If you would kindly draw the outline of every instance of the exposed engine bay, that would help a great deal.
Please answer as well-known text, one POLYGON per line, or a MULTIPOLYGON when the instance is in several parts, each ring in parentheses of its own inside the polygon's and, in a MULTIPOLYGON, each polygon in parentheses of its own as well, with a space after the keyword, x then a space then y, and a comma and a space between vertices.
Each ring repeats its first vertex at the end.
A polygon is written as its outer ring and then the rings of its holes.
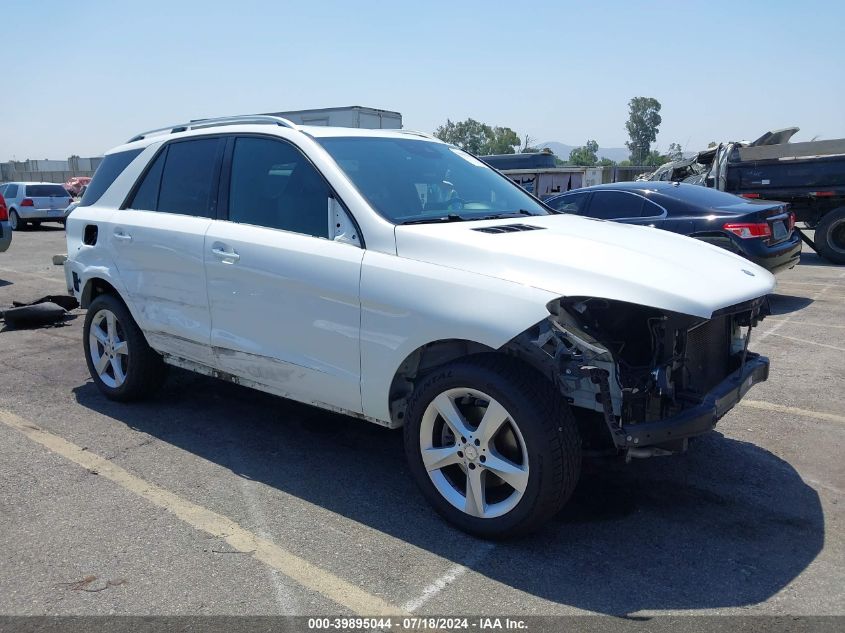
MULTIPOLYGON (((640 425, 671 420, 702 406, 717 388, 724 389, 726 380, 734 374, 742 374, 747 360, 761 358, 747 351, 751 329, 769 312, 765 297, 720 310, 706 319, 613 300, 578 297, 561 299, 548 305, 550 316, 512 341, 509 348, 551 376, 573 408, 599 412, 617 449, 641 444, 632 437, 630 431, 640 425)), ((683 437, 690 435, 680 430, 674 436, 683 437)), ((585 428, 587 439, 596 434, 585 428)))

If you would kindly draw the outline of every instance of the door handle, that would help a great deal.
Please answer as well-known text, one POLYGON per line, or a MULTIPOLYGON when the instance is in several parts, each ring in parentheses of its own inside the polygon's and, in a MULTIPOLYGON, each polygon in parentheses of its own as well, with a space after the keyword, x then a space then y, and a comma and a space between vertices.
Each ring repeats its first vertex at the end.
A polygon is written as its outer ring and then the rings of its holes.
POLYGON ((128 234, 121 231, 115 231, 113 235, 115 239, 126 242, 132 241, 132 235, 128 234))
POLYGON ((221 259, 227 259, 235 261, 239 260, 240 255, 233 251, 227 251, 220 248, 212 248, 212 253, 221 259))

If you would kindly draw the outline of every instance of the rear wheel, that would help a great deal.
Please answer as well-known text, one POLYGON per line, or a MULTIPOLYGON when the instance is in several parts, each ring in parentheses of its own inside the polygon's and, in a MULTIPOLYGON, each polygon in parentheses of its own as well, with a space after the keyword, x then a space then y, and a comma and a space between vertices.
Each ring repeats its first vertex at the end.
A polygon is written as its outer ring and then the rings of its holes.
POLYGON ((102 393, 113 400, 126 401, 144 398, 156 390, 164 380, 166 367, 160 355, 150 348, 140 330, 125 305, 113 295, 100 295, 91 302, 86 315, 83 338, 87 364, 93 380, 102 393))
POLYGON ((11 230, 15 231, 22 230, 26 226, 26 222, 21 220, 18 214, 15 210, 11 210, 9 214, 9 222, 11 230))
POLYGON ((817 251, 822 257, 836 264, 845 264, 845 207, 840 207, 825 214, 817 224, 814 240, 817 251))
POLYGON ((442 516, 463 530, 484 537, 504 537, 533 530, 561 509, 576 485, 580 469, 580 441, 569 407, 543 377, 504 358, 482 355, 448 364, 434 371, 420 382, 409 404, 405 432, 405 448, 412 475, 428 500, 442 516))

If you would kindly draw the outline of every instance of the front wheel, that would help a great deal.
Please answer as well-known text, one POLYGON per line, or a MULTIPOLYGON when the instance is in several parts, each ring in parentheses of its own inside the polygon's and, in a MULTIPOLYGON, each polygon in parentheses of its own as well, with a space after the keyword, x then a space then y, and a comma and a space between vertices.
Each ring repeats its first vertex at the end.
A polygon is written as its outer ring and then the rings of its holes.
POLYGON ((126 306, 117 297, 110 295, 100 295, 91 302, 85 319, 83 339, 87 364, 91 375, 98 389, 110 399, 121 401, 140 399, 149 395, 161 385, 165 376, 166 367, 160 355, 150 348, 126 306))
POLYGON ((818 253, 830 262, 838 264, 845 264, 845 207, 839 207, 825 214, 818 223, 814 238, 814 242, 818 253))
POLYGON ((529 368, 519 366, 509 359, 481 355, 454 362, 435 370, 421 381, 409 402, 405 432, 405 448, 412 475, 428 500, 441 515, 464 531, 483 537, 501 538, 534 530, 560 510, 574 490, 580 471, 581 453, 578 433, 568 406, 547 380, 529 368))

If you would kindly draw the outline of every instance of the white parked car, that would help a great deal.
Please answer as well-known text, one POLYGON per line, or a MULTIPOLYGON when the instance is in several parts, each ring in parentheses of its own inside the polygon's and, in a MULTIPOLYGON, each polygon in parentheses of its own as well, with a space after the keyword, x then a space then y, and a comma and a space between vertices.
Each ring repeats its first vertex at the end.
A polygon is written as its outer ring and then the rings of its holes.
POLYGON ((66 209, 72 202, 72 197, 61 184, 38 182, 9 182, 0 186, 0 192, 4 197, 8 207, 9 223, 13 231, 25 228, 28 223, 38 226, 44 221, 50 221, 64 223, 66 216, 66 209))
POLYGON ((683 451, 689 437, 708 432, 754 383, 767 379, 769 360, 747 350, 750 330, 762 316, 775 280, 767 271, 717 247, 665 231, 557 214, 476 158, 428 136, 413 132, 296 126, 282 119, 255 116, 199 121, 142 134, 108 153, 83 199, 68 220, 67 286, 88 310, 84 330, 87 363, 96 386, 108 397, 124 401, 148 395, 163 381, 163 364, 178 366, 393 428, 403 426, 410 470, 426 497, 442 515, 463 529, 479 535, 500 536, 529 530, 560 510, 575 487, 584 450, 639 457, 683 451))

